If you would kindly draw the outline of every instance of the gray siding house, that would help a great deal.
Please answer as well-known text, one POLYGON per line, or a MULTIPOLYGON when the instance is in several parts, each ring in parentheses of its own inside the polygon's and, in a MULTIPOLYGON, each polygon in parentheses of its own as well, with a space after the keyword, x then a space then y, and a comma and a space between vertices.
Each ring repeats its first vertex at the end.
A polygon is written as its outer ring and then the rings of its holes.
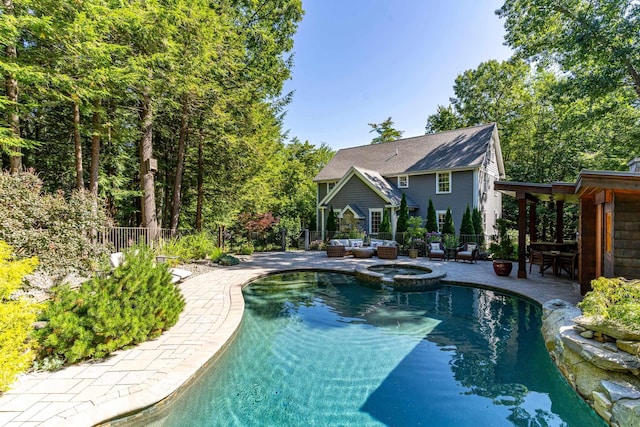
POLYGON ((483 216, 485 237, 492 234, 495 221, 501 214, 501 193, 494 190, 493 182, 504 178, 504 168, 496 124, 489 124, 376 144, 343 149, 339 150, 313 180, 317 185, 318 227, 324 238, 329 209, 333 208, 342 232, 356 229, 374 235, 378 233, 384 209, 389 211, 394 234, 402 193, 406 195, 410 215, 426 218, 429 198, 433 201, 441 227, 447 208, 451 209, 456 230, 460 227, 463 214, 467 206, 479 209, 483 216))

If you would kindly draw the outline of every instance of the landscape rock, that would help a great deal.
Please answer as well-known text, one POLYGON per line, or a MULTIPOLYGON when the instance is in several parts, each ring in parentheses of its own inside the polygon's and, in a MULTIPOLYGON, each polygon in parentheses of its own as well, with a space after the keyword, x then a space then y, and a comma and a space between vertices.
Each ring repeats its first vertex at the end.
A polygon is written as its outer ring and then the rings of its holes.
POLYGON ((612 414, 612 419, 618 426, 627 426, 631 427, 640 425, 640 400, 623 399, 613 405, 612 414))
POLYGON ((619 349, 628 353, 636 356, 640 355, 640 341, 639 341, 618 340, 617 339, 616 344, 619 349))
POLYGON ((610 401, 612 402, 616 402, 624 398, 631 399, 640 399, 640 390, 628 382, 624 381, 603 380, 601 383, 602 388, 610 401))
POLYGON ((623 325, 621 325, 608 319, 605 319, 600 316, 588 316, 580 315, 573 319, 573 321, 580 326, 586 329, 593 330, 620 340, 633 340, 640 341, 640 330, 633 330, 623 325))

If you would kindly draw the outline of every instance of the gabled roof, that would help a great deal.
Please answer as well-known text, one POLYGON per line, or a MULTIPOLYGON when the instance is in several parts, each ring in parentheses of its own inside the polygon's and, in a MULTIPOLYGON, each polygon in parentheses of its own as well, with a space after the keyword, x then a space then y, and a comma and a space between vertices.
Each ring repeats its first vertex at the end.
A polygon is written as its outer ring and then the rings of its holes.
POLYGON ((383 143, 356 147, 339 150, 335 155, 314 179, 313 182, 339 180, 354 166, 371 171, 376 171, 382 176, 393 176, 417 173, 425 171, 447 170, 481 166, 485 158, 488 146, 494 136, 496 141, 496 150, 500 172, 504 173, 501 152, 495 124, 490 124, 409 138, 383 143))
MULTIPOLYGON (((354 175, 360 179, 382 198, 386 203, 396 207, 400 206, 402 197, 402 192, 387 181, 378 172, 356 167, 351 167, 330 192, 325 197, 319 204, 322 205, 328 205, 333 198, 349 181, 354 175)), ((417 208, 418 205, 406 195, 407 205, 410 208, 417 208)))

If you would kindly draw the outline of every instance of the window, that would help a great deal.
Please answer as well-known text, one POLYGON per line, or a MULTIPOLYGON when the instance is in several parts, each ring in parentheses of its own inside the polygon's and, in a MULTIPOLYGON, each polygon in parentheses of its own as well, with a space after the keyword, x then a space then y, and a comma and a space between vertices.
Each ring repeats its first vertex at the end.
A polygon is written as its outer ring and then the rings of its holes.
POLYGON ((438 231, 441 233, 444 225, 446 213, 446 211, 437 211, 436 214, 437 214, 438 226, 438 231))
POLYGON ((336 183, 337 182, 328 182, 327 185, 327 193, 328 193, 335 187, 336 183))
POLYGON ((398 188, 408 188, 409 186, 409 179, 408 175, 401 175, 403 176, 398 176, 398 188))
POLYGON ((380 225, 382 221, 382 216, 383 214, 382 209, 370 209, 370 213, 369 217, 370 225, 369 229, 371 234, 374 234, 379 233, 380 229, 380 225))
POLYGON ((436 193, 439 194, 447 193, 451 193, 451 172, 441 172, 436 174, 436 193))

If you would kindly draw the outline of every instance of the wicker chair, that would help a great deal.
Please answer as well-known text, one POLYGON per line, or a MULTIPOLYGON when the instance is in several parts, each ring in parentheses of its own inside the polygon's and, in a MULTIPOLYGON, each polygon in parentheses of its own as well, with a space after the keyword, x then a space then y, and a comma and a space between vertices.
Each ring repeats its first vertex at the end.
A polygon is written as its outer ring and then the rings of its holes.
POLYGON ((326 247, 327 256, 330 257, 344 257, 346 254, 346 250, 345 246, 332 246, 330 245, 326 247))
POLYGON ((444 260, 446 257, 446 253, 443 244, 440 242, 432 242, 427 244, 427 254, 430 260, 436 259, 440 259, 444 260), (435 249, 433 245, 437 245, 439 249, 435 249))
POLYGON ((396 259, 398 255, 398 250, 397 246, 378 246, 377 249, 377 254, 378 258, 383 259, 396 259))
POLYGON ((457 250, 455 260, 469 261, 470 263, 477 262, 477 258, 478 248, 477 244, 472 242, 468 242, 463 245, 457 250))

